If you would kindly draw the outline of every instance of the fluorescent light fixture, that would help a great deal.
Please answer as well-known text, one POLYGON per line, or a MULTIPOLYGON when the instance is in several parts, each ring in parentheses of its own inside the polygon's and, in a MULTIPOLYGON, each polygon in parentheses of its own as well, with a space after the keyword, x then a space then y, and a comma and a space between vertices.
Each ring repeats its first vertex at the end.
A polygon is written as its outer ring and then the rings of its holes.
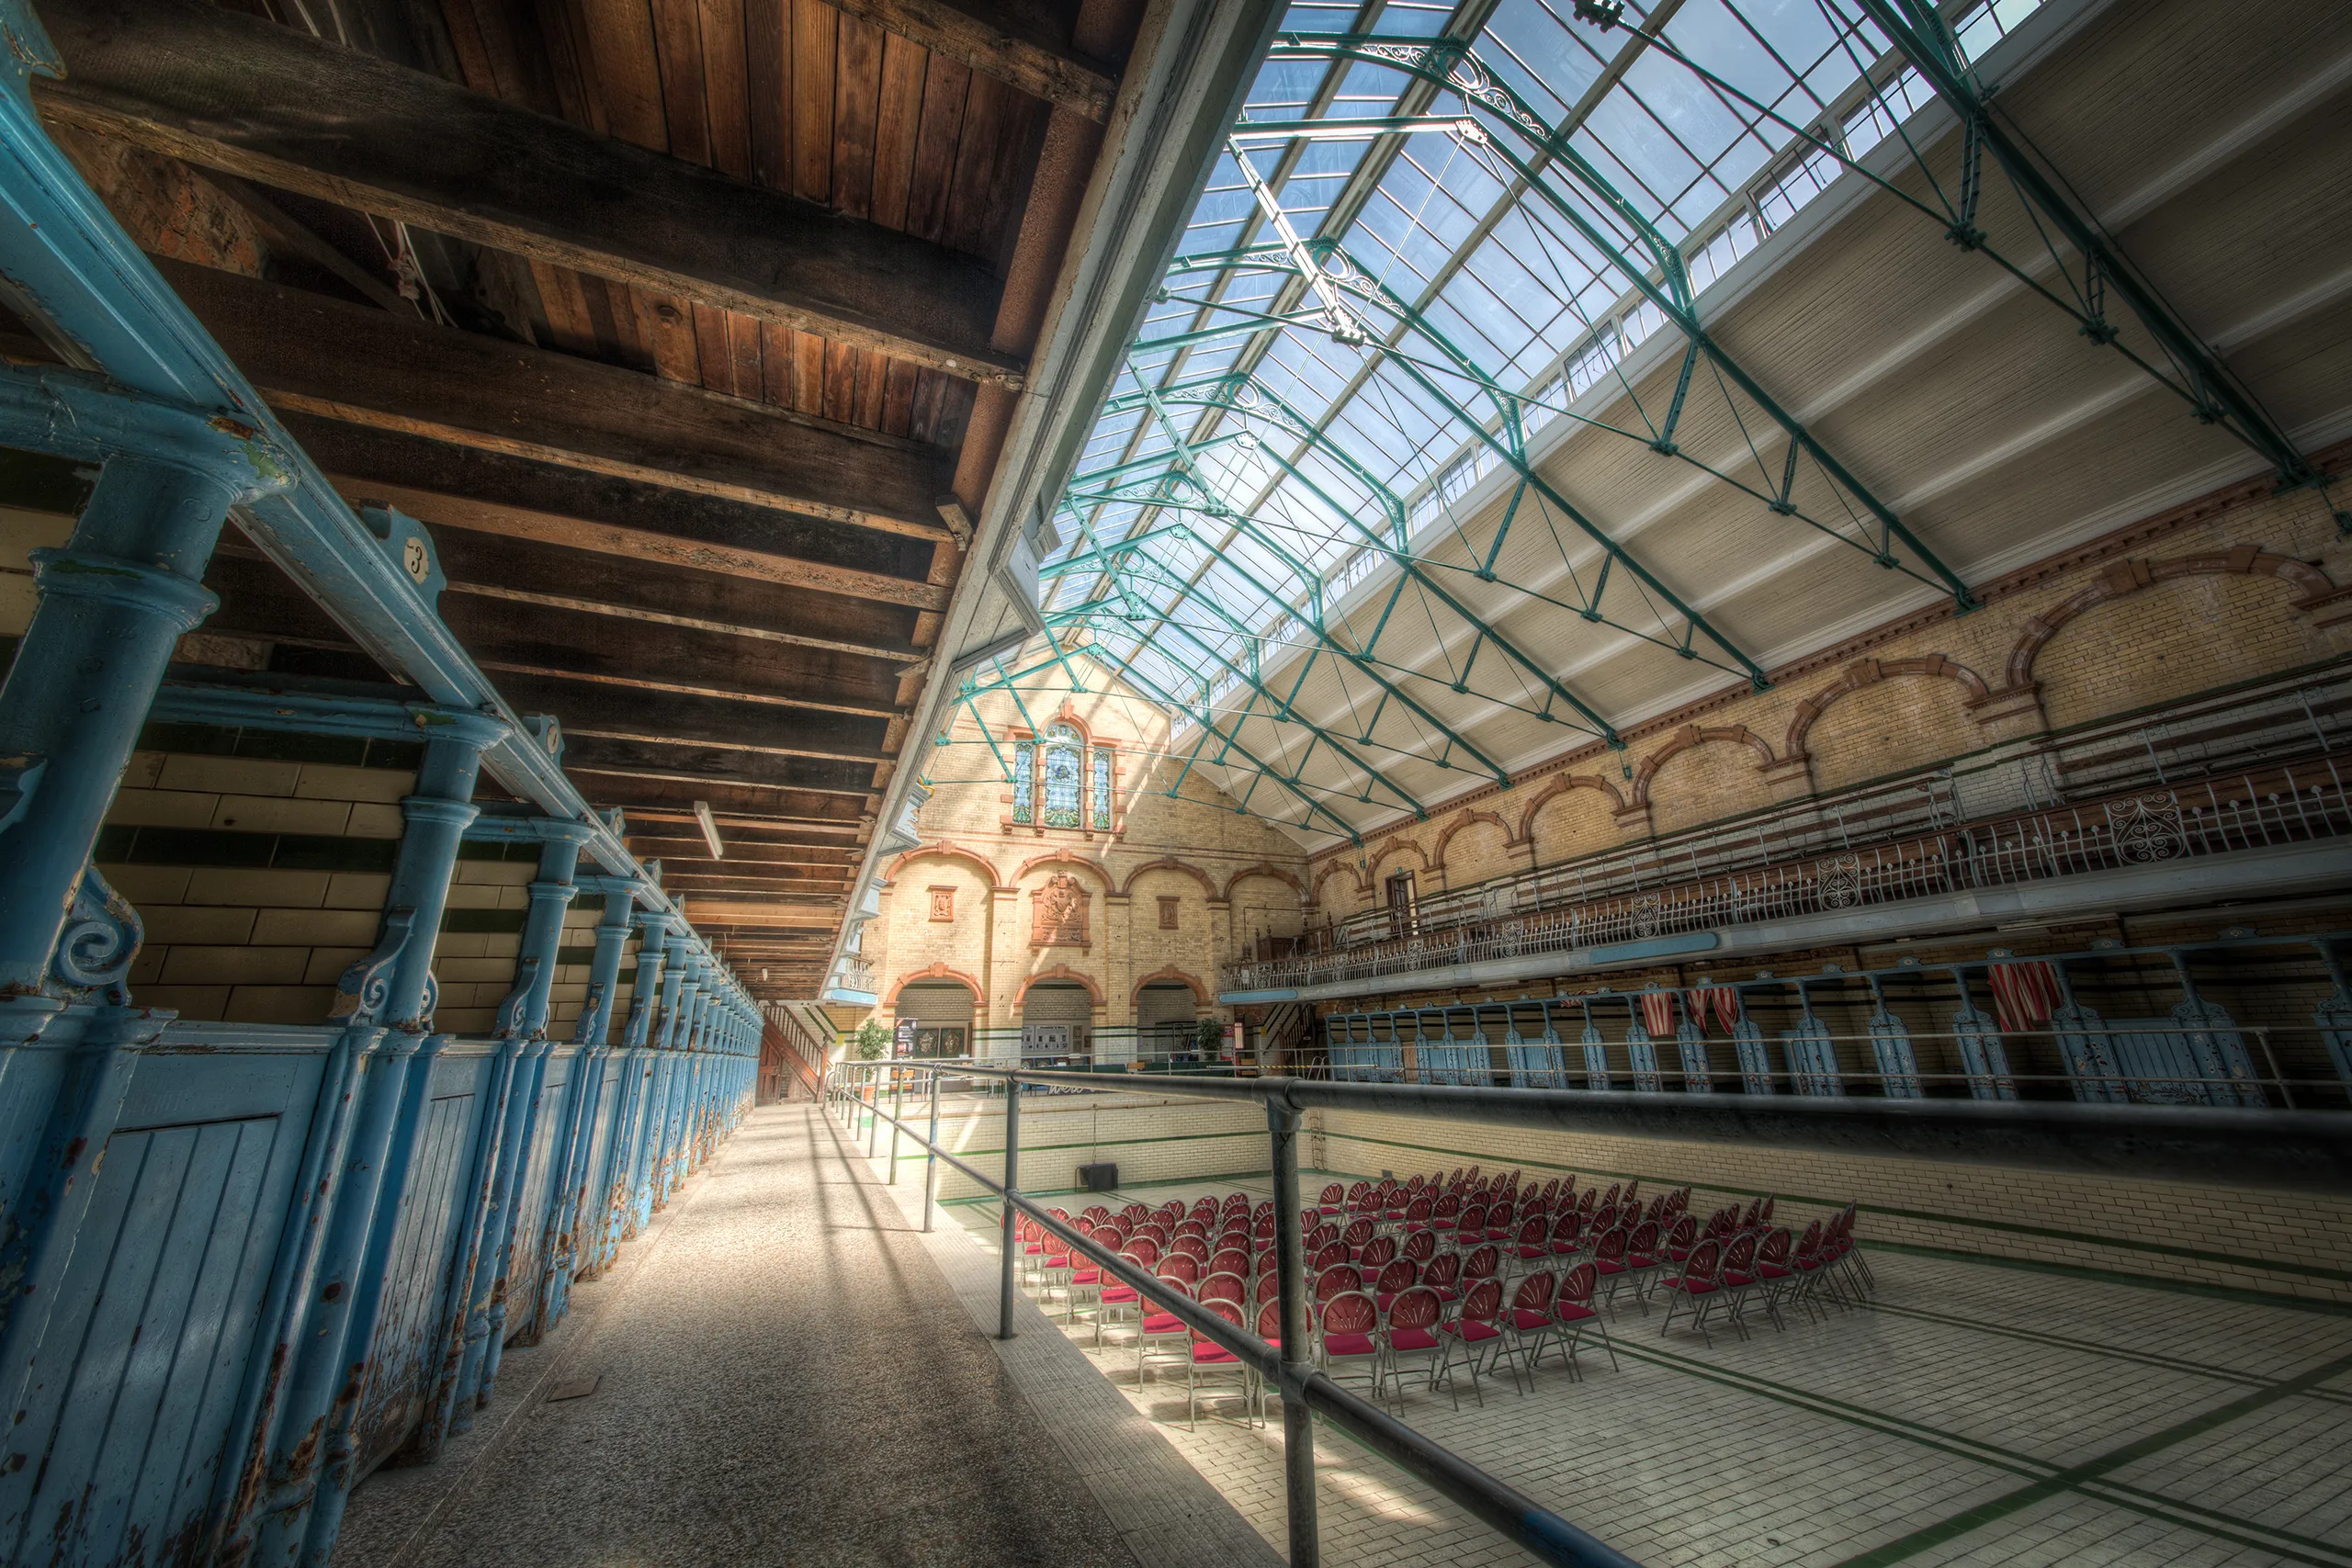
POLYGON ((711 808, 706 800, 697 799, 694 803, 694 811, 695 819, 713 860, 724 859, 724 851, 711 808))

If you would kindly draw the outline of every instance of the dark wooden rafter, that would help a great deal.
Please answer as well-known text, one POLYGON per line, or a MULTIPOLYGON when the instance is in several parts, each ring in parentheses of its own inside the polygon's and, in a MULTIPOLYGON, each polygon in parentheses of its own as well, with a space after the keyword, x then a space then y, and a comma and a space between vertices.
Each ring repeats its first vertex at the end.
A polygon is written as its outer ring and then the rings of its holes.
POLYGON ((1107 120, 1117 83, 1104 67, 1069 47, 1067 24, 1055 7, 1022 0, 836 0, 837 9, 924 46, 934 53, 995 77, 1028 94, 1099 123, 1107 120))
MULTIPOLYGON (((665 486, 295 412, 285 422, 348 500, 388 502, 430 525, 438 538, 447 530, 496 536, 629 562, 628 580, 723 581, 805 591, 826 598, 798 600, 828 625, 869 628, 907 624, 841 601, 862 600, 919 611, 944 609, 947 590, 927 581, 933 542, 892 532, 860 528, 665 486)), ((582 558, 560 558, 569 577, 594 568, 582 558)))
POLYGON ((935 508, 948 476, 936 449, 552 352, 442 327, 227 273, 158 258, 166 279, 276 408, 934 542, 952 537, 935 508))
POLYGON ((1019 385, 1021 362, 989 345, 1001 285, 985 265, 901 232, 842 216, 783 192, 584 129, 271 22, 193 0, 51 0, 41 14, 67 62, 67 77, 43 85, 44 113, 82 130, 116 136, 197 164, 481 244, 899 358, 956 377, 1019 385))

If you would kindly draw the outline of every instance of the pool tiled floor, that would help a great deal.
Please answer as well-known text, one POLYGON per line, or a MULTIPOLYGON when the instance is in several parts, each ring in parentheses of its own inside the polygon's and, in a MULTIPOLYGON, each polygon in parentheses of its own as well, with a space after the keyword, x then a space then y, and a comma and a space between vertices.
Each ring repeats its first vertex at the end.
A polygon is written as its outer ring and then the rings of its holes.
MULTIPOLYGON (((2001 1565, 2352 1564, 2352 1316, 2083 1276, 1877 1250, 1875 1304, 1814 1322, 1791 1313, 1787 1331, 1660 1337, 1661 1310, 1622 1306, 1610 1322, 1620 1366, 1588 1344, 1581 1382, 1548 1364, 1529 1393, 1515 1393, 1507 1376, 1487 1381, 1485 1404, 1415 1391, 1402 1402, 1404 1420, 1630 1555, 1661 1568, 2001 1565)), ((1318 1428, 1318 1508, 1325 1562, 1384 1568, 1528 1563, 1532 1559, 1423 1486, 1327 1427, 1318 1428)), ((1188 1431, 1183 1382, 1160 1372, 1138 1388, 1134 1354, 1116 1334, 1099 1350, 1084 1322, 1069 1330, 1098 1367, 1278 1551, 1286 1540, 1279 1416, 1252 1427, 1230 1394, 1211 1402, 1188 1431)), ((1234 1190, 1232 1182, 1140 1188, 1104 1199, 1111 1206, 1234 1190)), ((951 1210, 993 1247, 994 1207, 951 1210)))

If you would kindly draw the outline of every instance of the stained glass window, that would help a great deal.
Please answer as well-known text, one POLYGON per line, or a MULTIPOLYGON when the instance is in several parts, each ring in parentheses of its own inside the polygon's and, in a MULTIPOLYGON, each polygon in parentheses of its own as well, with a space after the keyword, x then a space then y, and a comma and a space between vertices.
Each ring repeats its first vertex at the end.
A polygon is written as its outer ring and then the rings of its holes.
POLYGON ((1012 822, 1026 824, 1034 821, 1034 796, 1035 782, 1034 746, 1023 740, 1013 747, 1012 776, 1013 795, 1012 818, 1012 822))
POLYGON ((1043 822, 1046 827, 1077 828, 1081 825, 1081 742, 1076 730, 1068 725, 1057 725, 1047 731, 1044 753, 1043 822))
POLYGON ((1109 752, 1098 748, 1093 754, 1091 761, 1091 825, 1095 830, 1107 831, 1112 828, 1112 760, 1109 752))

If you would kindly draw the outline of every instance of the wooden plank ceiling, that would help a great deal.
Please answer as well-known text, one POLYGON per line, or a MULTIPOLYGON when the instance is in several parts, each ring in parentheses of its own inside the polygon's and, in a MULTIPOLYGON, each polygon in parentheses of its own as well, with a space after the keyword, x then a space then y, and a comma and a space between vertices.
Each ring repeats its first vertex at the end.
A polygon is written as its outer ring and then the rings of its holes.
MULTIPOLYGON (((39 7, 70 69, 41 93, 47 121, 130 231, 349 499, 392 503, 431 525, 449 581, 442 617, 521 711, 555 715, 569 739, 564 761, 591 802, 625 808, 630 841, 763 996, 813 996, 898 756, 1096 153, 1140 0, 50 0, 39 7)), ((182 652, 194 662, 305 678, 389 680, 276 566, 232 534, 208 577, 223 607, 182 652)), ((42 352, 12 331, 12 358, 42 352)))

